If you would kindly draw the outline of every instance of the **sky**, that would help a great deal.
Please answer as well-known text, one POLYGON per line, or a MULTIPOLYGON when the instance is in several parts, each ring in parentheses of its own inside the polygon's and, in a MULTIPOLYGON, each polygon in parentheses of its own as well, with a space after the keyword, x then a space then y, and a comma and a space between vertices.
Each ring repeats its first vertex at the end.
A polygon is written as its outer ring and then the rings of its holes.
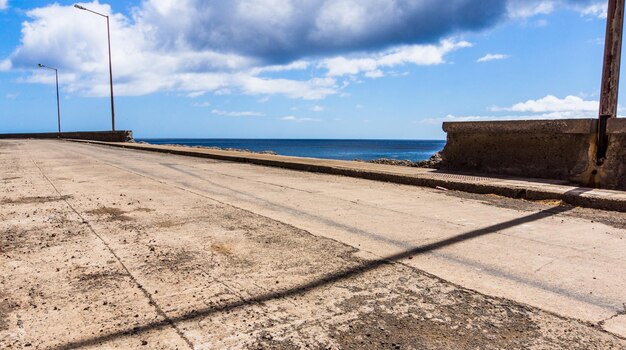
MULTIPOLYGON (((597 117, 606 19, 606 0, 335 0, 115 0, 78 3, 82 6, 110 16, 112 57, 117 129, 132 129, 136 138, 297 138, 362 139, 446 139, 441 127, 443 121, 586 118, 597 117)), ((0 133, 57 131, 57 115, 54 71, 37 68, 39 63, 59 69, 60 97, 62 131, 111 129, 106 23, 106 18, 74 8, 72 1, 0 0, 0 133)))

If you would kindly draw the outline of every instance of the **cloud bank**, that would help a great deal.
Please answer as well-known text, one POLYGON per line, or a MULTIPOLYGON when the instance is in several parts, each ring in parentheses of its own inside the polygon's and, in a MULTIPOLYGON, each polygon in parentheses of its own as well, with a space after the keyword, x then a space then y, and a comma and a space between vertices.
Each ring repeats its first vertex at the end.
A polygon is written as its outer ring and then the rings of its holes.
POLYGON ((504 54, 486 54, 486 55, 482 57, 477 60, 478 63, 482 63, 497 60, 503 60, 508 58, 511 56, 504 54))
MULTIPOLYGON (((597 15, 601 2, 588 0, 465 0, 308 0, 145 0, 128 15, 112 12, 110 6, 96 1, 80 5, 111 16, 113 67, 117 95, 141 95, 161 91, 180 91, 194 97, 208 92, 259 95, 281 95, 289 98, 314 100, 338 93, 350 84, 350 76, 359 75, 368 78, 378 78, 386 75, 386 71, 400 65, 435 65, 445 63, 445 58, 450 52, 471 46, 469 42, 453 39, 455 35, 488 28, 499 22, 518 16, 526 17, 552 11, 559 6, 569 7, 590 15, 597 15), (293 78, 293 72, 304 72, 299 79, 293 78)), ((50 75, 34 69, 38 63, 59 67, 61 83, 66 92, 91 96, 104 96, 108 94, 106 32, 104 19, 72 7, 55 4, 27 11, 28 20, 23 23, 21 43, 7 59, 0 59, 0 70, 24 70, 30 73, 20 80, 27 83, 52 83, 50 75)))
POLYGON ((588 101, 584 100, 580 97, 571 95, 561 99, 552 95, 548 95, 540 99, 517 103, 510 107, 503 108, 497 107, 490 108, 490 110, 495 111, 529 112, 535 113, 558 112, 592 112, 597 113, 599 110, 599 101, 588 101))
POLYGON ((216 115, 234 117, 255 117, 264 116, 265 114, 257 112, 249 111, 225 111, 216 109, 212 109, 211 113, 216 115))
POLYGON ((597 118, 599 110, 599 101, 584 100, 577 96, 567 96, 563 98, 559 98, 552 95, 548 95, 542 98, 520 102, 508 107, 490 107, 488 111, 495 112, 508 112, 508 114, 502 115, 484 115, 462 116, 448 115, 443 118, 430 118, 423 120, 424 123, 431 124, 436 124, 447 121, 477 121, 500 120, 535 120, 560 119, 597 118))
POLYGON ((538 15, 544 15, 552 12, 559 8, 567 8, 578 12, 586 16, 592 16, 602 18, 606 18, 607 6, 607 1, 593 0, 509 0, 507 4, 507 11, 510 18, 526 18, 538 15))
POLYGON ((161 45, 177 49, 182 43, 197 50, 209 49, 229 53, 234 53, 268 62, 283 63, 304 57, 383 49, 396 45, 435 43, 454 32, 481 29, 492 25, 502 18, 506 10, 506 3, 501 0, 448 0, 444 3, 438 0, 251 0, 218 1, 188 0, 173 2, 161 0, 151 0, 144 3, 137 21, 150 29, 161 45))
POLYGON ((471 43, 464 41, 455 42, 450 40, 445 40, 437 45, 416 45, 399 47, 376 54, 372 54, 362 57, 348 58, 341 56, 323 60, 321 66, 328 70, 328 76, 333 76, 354 75, 362 73, 370 77, 381 77, 384 73, 379 69, 408 64, 421 65, 435 65, 444 63, 444 57, 446 54, 461 48, 470 47, 471 43))

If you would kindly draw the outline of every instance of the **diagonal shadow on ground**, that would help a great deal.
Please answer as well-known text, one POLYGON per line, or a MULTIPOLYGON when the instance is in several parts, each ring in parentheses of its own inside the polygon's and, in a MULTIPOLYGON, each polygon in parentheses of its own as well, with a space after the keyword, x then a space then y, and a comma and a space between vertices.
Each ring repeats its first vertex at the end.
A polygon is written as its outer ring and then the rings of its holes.
POLYGON ((428 244, 397 254, 366 262, 355 267, 335 272, 305 284, 281 291, 266 294, 218 306, 201 309, 174 318, 152 322, 144 325, 91 338, 71 342, 54 347, 55 350, 66 350, 98 345, 103 343, 121 338, 127 335, 140 333, 165 328, 175 323, 193 320, 247 306, 302 294, 317 288, 350 278, 357 275, 376 269, 384 265, 453 245, 527 223, 535 221, 569 211, 572 207, 556 206, 519 218, 461 234, 439 241, 428 244))

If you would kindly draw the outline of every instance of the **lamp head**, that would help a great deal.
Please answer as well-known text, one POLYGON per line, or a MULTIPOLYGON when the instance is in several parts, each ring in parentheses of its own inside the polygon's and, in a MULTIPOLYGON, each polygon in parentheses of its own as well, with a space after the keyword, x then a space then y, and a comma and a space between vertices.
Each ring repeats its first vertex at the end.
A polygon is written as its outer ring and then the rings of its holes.
POLYGON ((43 68, 44 66, 42 64, 38 64, 38 67, 43 68))
POLYGON ((75 3, 74 7, 81 10, 86 10, 86 8, 80 5, 76 4, 75 3))

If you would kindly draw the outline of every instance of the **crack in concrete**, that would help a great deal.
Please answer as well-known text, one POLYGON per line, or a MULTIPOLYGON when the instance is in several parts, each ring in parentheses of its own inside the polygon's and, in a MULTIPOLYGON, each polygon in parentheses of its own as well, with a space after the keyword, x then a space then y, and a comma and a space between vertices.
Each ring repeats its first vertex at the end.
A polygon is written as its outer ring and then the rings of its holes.
POLYGON ((626 303, 623 303, 622 306, 623 306, 623 310, 619 311, 615 314, 609 317, 598 322, 596 324, 602 327, 606 324, 605 323, 617 317, 624 315, 626 315, 626 303))

